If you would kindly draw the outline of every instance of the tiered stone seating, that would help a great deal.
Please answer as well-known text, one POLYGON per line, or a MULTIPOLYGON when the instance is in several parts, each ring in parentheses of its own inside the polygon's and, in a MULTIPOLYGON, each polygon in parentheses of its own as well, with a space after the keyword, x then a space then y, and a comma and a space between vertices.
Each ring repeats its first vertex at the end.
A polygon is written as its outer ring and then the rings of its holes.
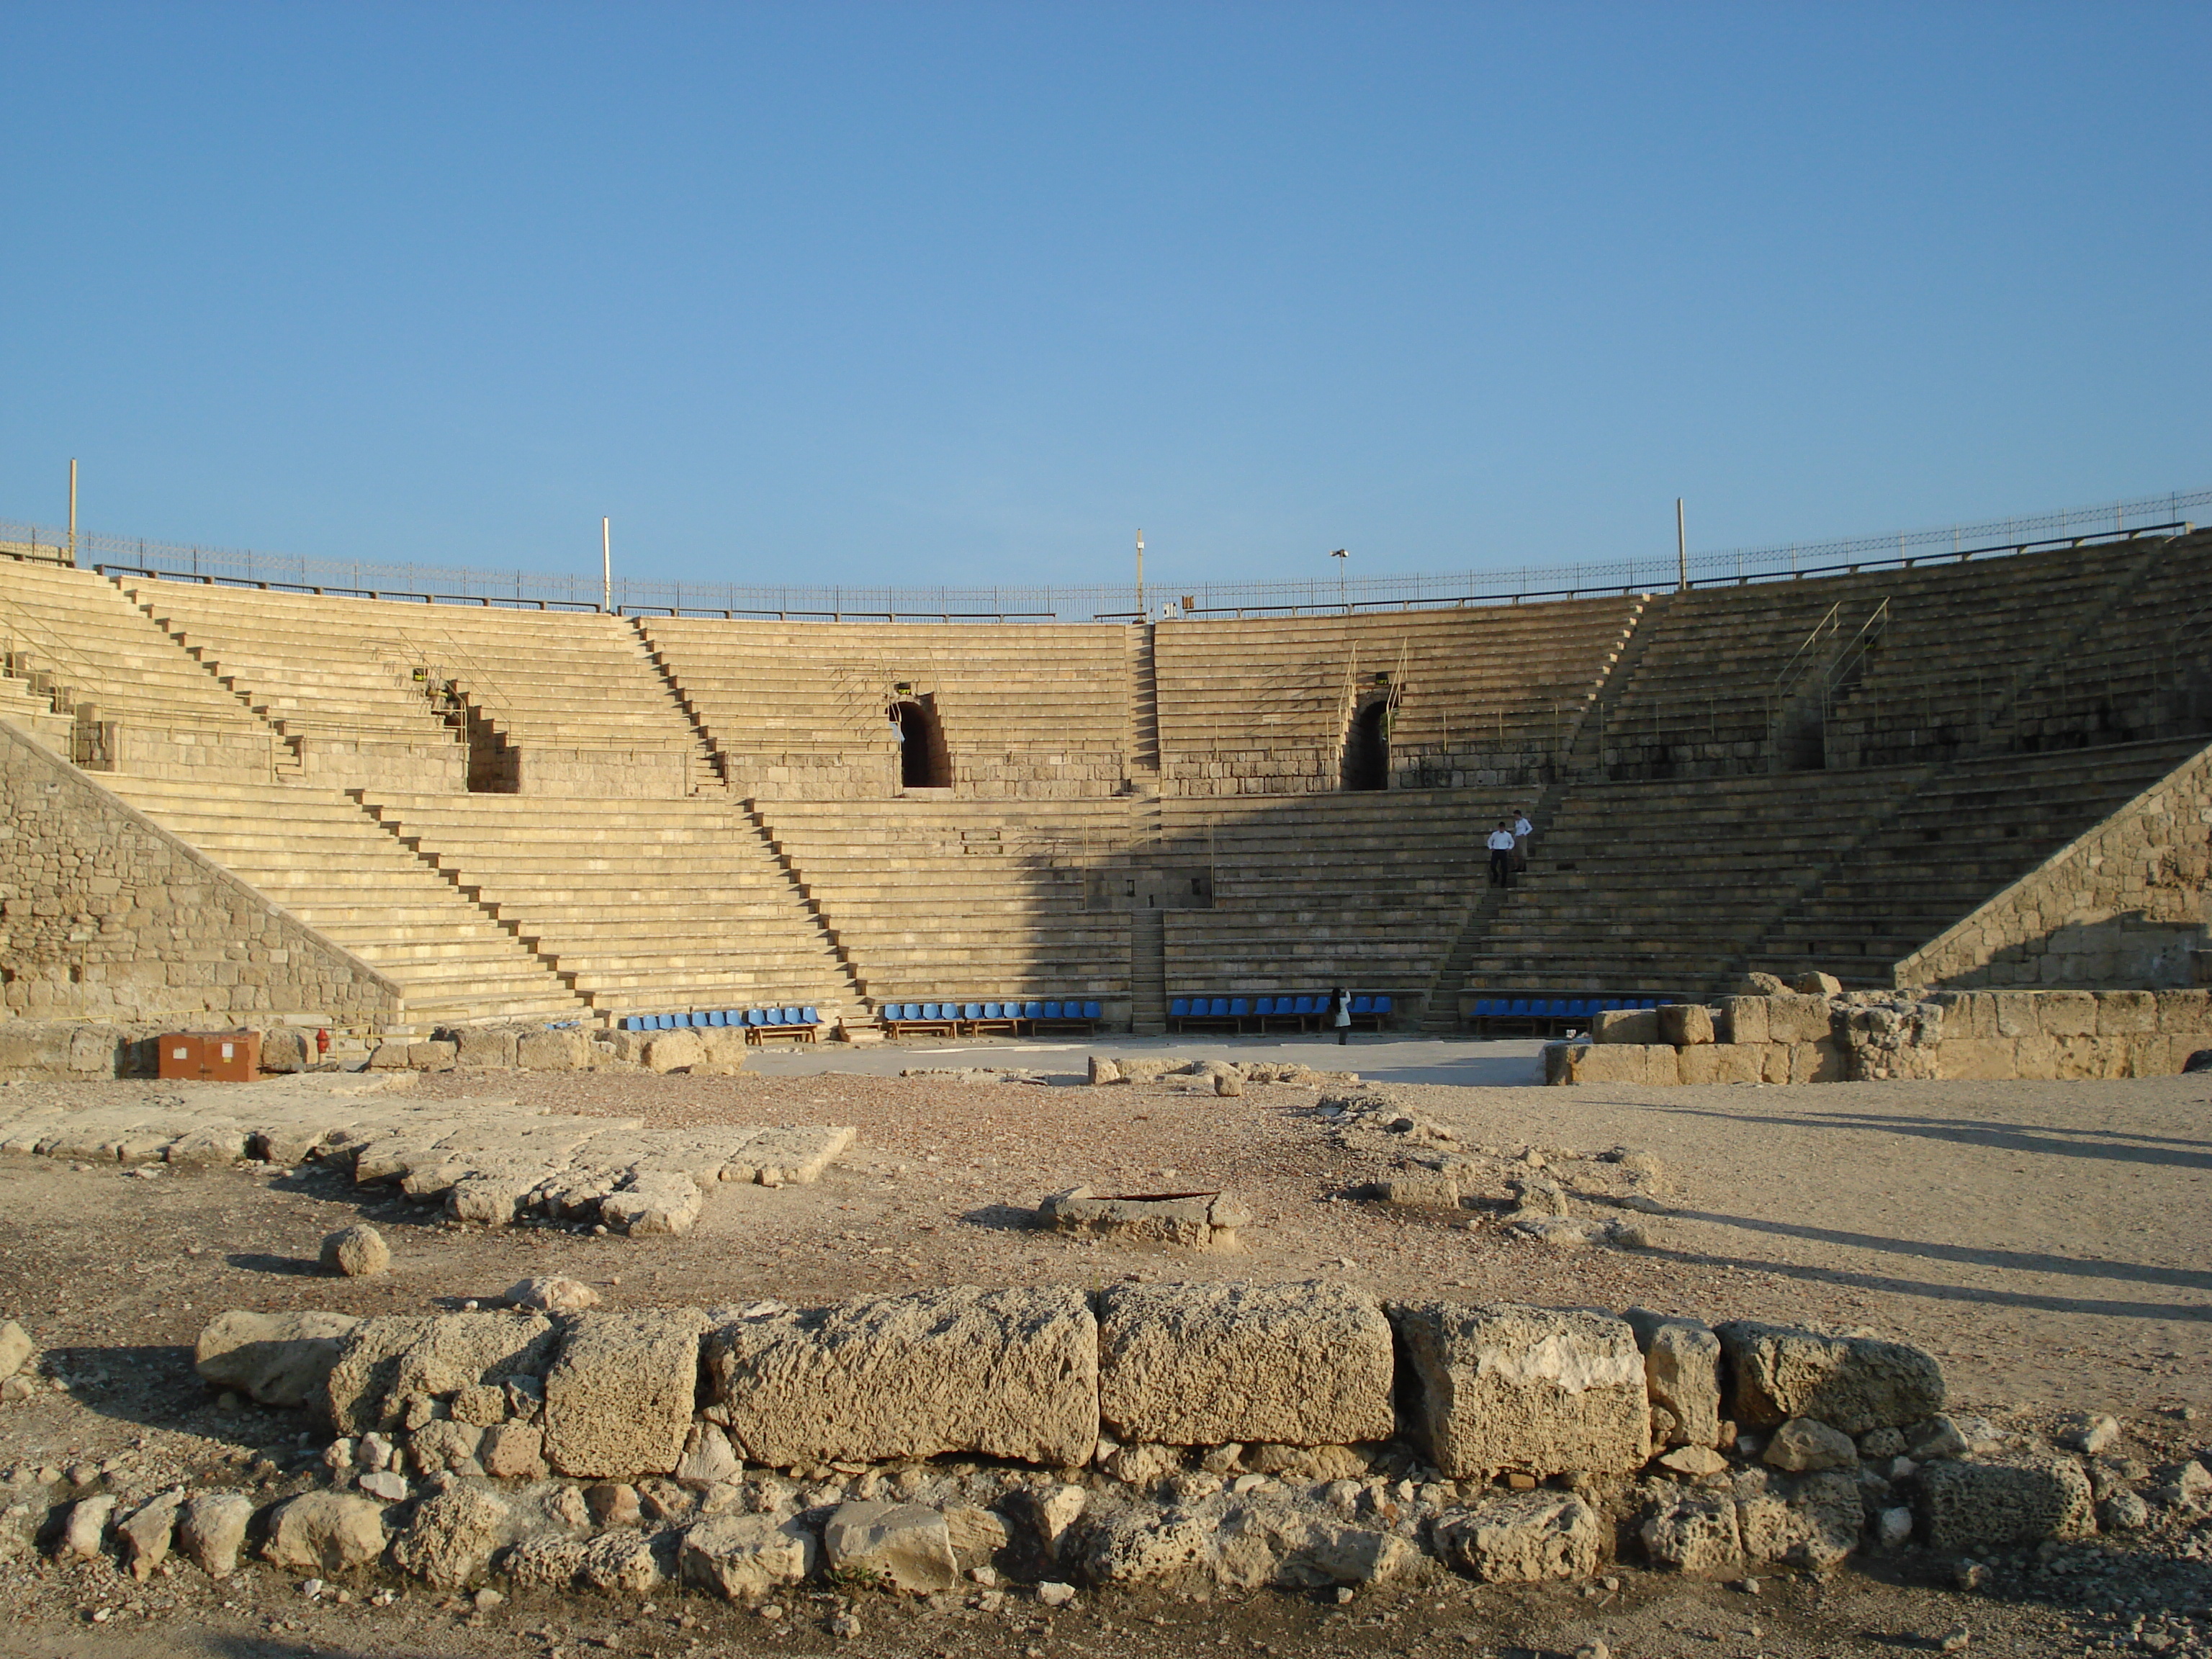
POLYGON ((1547 832, 1530 842, 1530 871, 1504 894, 1474 953, 1464 989, 1481 995, 1514 990, 1687 992, 1722 988, 1739 970, 1737 965, 1804 885, 1852 846, 1922 775, 1917 768, 1874 772, 1797 774, 1666 782, 1582 784, 1571 790, 1553 813, 1547 832))
POLYGON ((1427 990, 1487 866, 1484 837, 1499 810, 1462 790, 1285 796, 1265 802, 1169 798, 1161 803, 1165 833, 1178 844, 1212 850, 1213 908, 1164 911, 1167 993, 1175 995, 1295 994, 1338 986, 1416 999, 1427 990))
POLYGON ((649 617, 639 623, 732 772, 732 787, 750 797, 881 798, 899 789, 899 747, 885 715, 889 703, 909 698, 931 700, 951 756, 954 791, 1018 799, 1111 795, 1126 777, 1130 714, 1125 628, 1109 625, 816 623, 649 617))
POLYGON ((2168 541, 2154 552, 2142 579, 2124 599, 2027 685, 1998 725, 1995 738, 2007 747, 2031 751, 2212 732, 2212 532, 2168 541))
POLYGON ((1778 689, 1810 636, 1835 606, 1845 637, 1858 628, 1887 590, 1877 572, 1862 576, 1754 584, 1668 594, 1656 598, 1638 626, 1638 661, 1624 684, 1612 689, 1598 735, 1603 776, 1618 781, 1730 776, 1769 770, 1768 738, 1778 689))
POLYGON ((587 1014, 586 1005, 544 961, 342 794, 298 785, 148 777, 125 774, 104 781, 125 799, 402 988, 410 1019, 574 1018, 587 1014))
POLYGON ((364 800, 380 820, 551 963, 599 1012, 619 1014, 675 1012, 775 1004, 813 1004, 832 1019, 854 993, 824 930, 752 821, 726 799, 658 800, 409 794, 369 790, 364 800))
POLYGON ((1893 964, 1934 939, 2177 767, 2204 745, 2201 737, 2034 756, 2011 755, 1973 759, 1929 774, 1888 817, 1828 870, 1814 891, 1802 897, 1758 943, 1748 965, 1790 974, 1814 966, 1858 984, 1889 986, 1893 964))
POLYGON ((1154 631, 1164 787, 1175 793, 1224 795, 1335 791, 1341 785, 1348 687, 1356 706, 1388 692, 1378 675, 1395 678, 1399 696, 1390 744, 1393 781, 1400 787, 1474 784, 1506 787, 1538 781, 1556 761, 1613 660, 1642 600, 1613 598, 1543 605, 1474 607, 1340 616, 1162 622, 1154 631))
POLYGON ((1889 604, 1886 628, 1856 683, 1838 699, 1825 732, 1825 757, 1828 766, 1890 765, 1945 760, 1985 747, 2023 678, 2033 675, 2110 608, 2120 588, 2142 568, 2149 550, 2121 544, 2006 557, 1990 566, 1943 564, 1889 572, 1882 581, 1889 604))
POLYGON ((0 632, 6 639, 10 678, 41 689, 38 702, 80 726, 74 758, 95 770, 123 769, 142 775, 252 779, 296 771, 296 761, 276 732, 104 580, 91 571, 26 560, 0 559, 0 632), (79 705, 94 705, 94 721, 76 720, 79 705))
POLYGON ((169 636, 294 743, 306 780, 331 787, 366 782, 458 792, 467 788, 467 754, 459 716, 439 708, 437 668, 451 653, 434 648, 420 638, 424 607, 173 581, 145 581, 125 585, 123 593, 169 636))
POLYGON ((1130 924, 1127 910, 1086 908, 1087 872, 1127 855, 1129 811, 1123 802, 974 803, 929 799, 763 803, 759 807, 777 848, 793 867, 873 1002, 1085 997, 1107 1002, 1110 1018, 1127 1020, 1130 981, 1130 924))
POLYGON ((418 610, 417 637, 447 656, 444 669, 517 757, 520 793, 568 795, 623 793, 671 799, 722 787, 709 750, 634 625, 623 618, 589 613, 442 605, 418 610))

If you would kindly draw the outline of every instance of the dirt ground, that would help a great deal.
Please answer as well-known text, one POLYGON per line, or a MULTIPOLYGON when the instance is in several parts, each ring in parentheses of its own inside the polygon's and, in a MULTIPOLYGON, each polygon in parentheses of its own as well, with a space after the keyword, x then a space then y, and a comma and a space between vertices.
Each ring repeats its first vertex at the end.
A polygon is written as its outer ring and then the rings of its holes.
MULTIPOLYGON (((559 1272, 596 1284, 610 1304, 823 1300, 951 1282, 1100 1285, 1122 1279, 1338 1279, 1382 1292, 1849 1323, 1922 1343, 1943 1357, 1955 1409, 2007 1421, 2078 1409, 2114 1413, 2145 1462, 2185 1455, 2212 1440, 2212 1079, 1649 1090, 1389 1085, 1392 1099, 1476 1146, 1656 1152, 1670 1183, 1650 1249, 1564 1250, 1512 1236, 1492 1214, 1394 1211, 1346 1196, 1393 1162, 1317 1116, 1316 1090, 1273 1085, 1223 1099, 1188 1084, 1088 1089, 1059 1052, 1029 1060, 1064 1073, 1040 1086, 841 1073, 697 1078, 624 1073, 430 1076, 417 1091, 678 1122, 854 1124, 855 1146, 816 1187, 720 1188, 690 1236, 627 1240, 550 1228, 474 1231, 316 1167, 141 1176, 32 1158, 0 1163, 0 1316, 21 1319, 68 1385, 0 1408, 0 1472, 103 1465, 115 1480, 228 1464, 279 1482, 299 1456, 301 1419, 248 1407, 223 1413, 191 1373, 190 1343, 207 1318, 233 1306, 398 1312, 492 1298, 524 1275, 559 1272), (1041 1196, 1081 1182, 1109 1192, 1231 1188, 1258 1215, 1239 1253, 1194 1256, 1057 1237, 1026 1224, 1041 1196), (376 1279, 325 1279, 313 1267, 322 1234, 366 1215, 392 1242, 395 1272, 376 1279)), ((526 1596, 485 1613, 414 1588, 391 1606, 303 1600, 297 1585, 258 1568, 217 1588, 185 1569, 139 1588, 105 1563, 0 1568, 7 1651, 29 1654, 399 1655, 848 1650, 889 1655, 1270 1652, 1569 1654, 1599 1639, 1615 1655, 1883 1654, 1915 1650, 1963 1621, 1977 1650, 2041 1656, 2131 1643, 2139 1614, 2193 1652, 2212 1613, 2200 1563, 2138 1595, 2021 1578, 2019 1594, 1959 1595, 1942 1562, 1868 1561, 1826 1583, 1784 1574, 1750 1593, 1619 1569, 1613 1588, 1483 1589, 1451 1581, 1364 1592, 1348 1606, 1283 1593, 1202 1604, 1122 1591, 1051 1613, 1024 1600, 998 1612, 864 1599, 861 1636, 836 1643, 823 1628, 832 1605, 801 1598, 774 1624, 685 1593, 653 1607, 526 1596)), ((131 1101, 177 1085, 6 1085, 88 1105, 131 1101)), ((1012 1050, 969 1060, 1024 1064, 1012 1050)))

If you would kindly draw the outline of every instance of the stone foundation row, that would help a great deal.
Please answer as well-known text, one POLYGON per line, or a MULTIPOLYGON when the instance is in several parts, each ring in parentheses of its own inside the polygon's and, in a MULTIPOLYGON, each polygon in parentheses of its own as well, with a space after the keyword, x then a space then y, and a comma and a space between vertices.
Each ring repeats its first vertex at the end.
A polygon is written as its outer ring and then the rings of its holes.
POLYGON ((2007 1454, 1942 1416, 1945 1383, 1934 1358, 1905 1343, 1767 1325, 1499 1305, 1382 1302, 1337 1284, 939 1291, 823 1306, 378 1316, 227 1313, 205 1329, 197 1362, 210 1383, 327 1417, 335 1435, 319 1458, 329 1486, 259 1508, 235 1493, 161 1493, 126 1516, 95 1493, 46 1530, 50 1547, 97 1552, 110 1525, 134 1563, 178 1547, 220 1571, 249 1545, 283 1568, 325 1572, 388 1565, 446 1586, 484 1580, 641 1593, 675 1580, 754 1600, 817 1574, 918 1591, 1036 1580, 1047 1600, 1073 1594, 1070 1583, 1188 1580, 1243 1586, 1356 1583, 1448 1567, 1491 1582, 1579 1577, 1617 1555, 1697 1572, 1768 1561, 1827 1571, 1858 1548, 2008 1545, 2095 1530, 2092 1490, 2080 1464, 2042 1449, 2007 1454))
POLYGON ((1556 1085, 1617 1083, 1644 1085, 1800 1084, 1905 1079, 2068 1080, 2175 1075, 2190 1068, 2191 1057, 2212 1050, 2212 993, 2203 991, 2027 991, 1873 994, 1783 988, 1725 998, 1710 1006, 1689 1004, 1600 1014, 1589 1038, 1547 1045, 1546 1081, 1556 1085))

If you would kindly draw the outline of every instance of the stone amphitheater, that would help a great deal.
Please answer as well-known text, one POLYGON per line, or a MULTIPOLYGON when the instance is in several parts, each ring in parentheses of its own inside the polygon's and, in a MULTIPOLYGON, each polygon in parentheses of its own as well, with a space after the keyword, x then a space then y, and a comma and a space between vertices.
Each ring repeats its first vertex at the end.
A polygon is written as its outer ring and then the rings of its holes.
POLYGON ((1500 1002, 1709 997, 1752 971, 1832 973, 1848 988, 2165 988, 2203 983, 2212 536, 2133 536, 1994 558, 1924 561, 1824 577, 1520 604, 1121 624, 836 624, 420 604, 100 574, 27 556, 0 559, 0 732, 7 788, 5 1009, 19 1019, 308 1024, 402 1033, 494 1021, 599 1024, 760 1006, 813 1008, 824 1029, 860 1030, 891 1007, 1093 1004, 1103 1029, 1159 1032, 1181 1003, 1308 994, 1340 984, 1390 1000, 1390 1025, 1444 1035, 1500 1002), (1512 805, 1535 823, 1527 877, 1504 891, 1484 883, 1484 834, 1512 805))
POLYGON ((1093 623, 823 622, 432 603, 76 567, 29 544, 0 550, 0 1612, 52 1651, 528 1654, 725 1652, 1547 1654, 2206 1651, 2212 1638, 2212 1395, 2199 1059, 2212 1045, 2212 535, 2167 529, 1789 578, 1483 604, 1093 623), (162 1035, 253 1033, 254 1082, 153 1081, 162 1035), (1494 1040, 1565 1094, 1472 1086, 1421 1060, 1494 1040), (1534 824, 1524 872, 1490 886, 1485 835, 1514 807, 1534 824), (1364 1052, 1330 1042, 1310 1003, 1335 985, 1356 994, 1364 1052))

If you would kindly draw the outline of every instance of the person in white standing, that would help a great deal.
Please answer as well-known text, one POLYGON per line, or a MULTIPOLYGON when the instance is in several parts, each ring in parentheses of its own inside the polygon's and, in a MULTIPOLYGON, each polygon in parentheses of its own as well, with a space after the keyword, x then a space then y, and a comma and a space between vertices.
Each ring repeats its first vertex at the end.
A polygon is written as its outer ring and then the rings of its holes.
POLYGON ((1336 988, 1330 994, 1334 1012, 1333 1024, 1337 1035, 1339 1046, 1346 1046, 1348 1041, 1348 1032, 1352 1024, 1351 1006, 1352 999, 1348 988, 1336 988))
POLYGON ((1490 885, 1505 888, 1510 885, 1513 855, 1516 844, 1514 833, 1502 819, 1487 840, 1490 859, 1490 885))
POLYGON ((1522 808, 1515 807, 1511 824, 1515 840, 1513 870, 1516 875, 1525 873, 1528 868, 1528 842, 1533 832, 1533 825, 1522 808))

